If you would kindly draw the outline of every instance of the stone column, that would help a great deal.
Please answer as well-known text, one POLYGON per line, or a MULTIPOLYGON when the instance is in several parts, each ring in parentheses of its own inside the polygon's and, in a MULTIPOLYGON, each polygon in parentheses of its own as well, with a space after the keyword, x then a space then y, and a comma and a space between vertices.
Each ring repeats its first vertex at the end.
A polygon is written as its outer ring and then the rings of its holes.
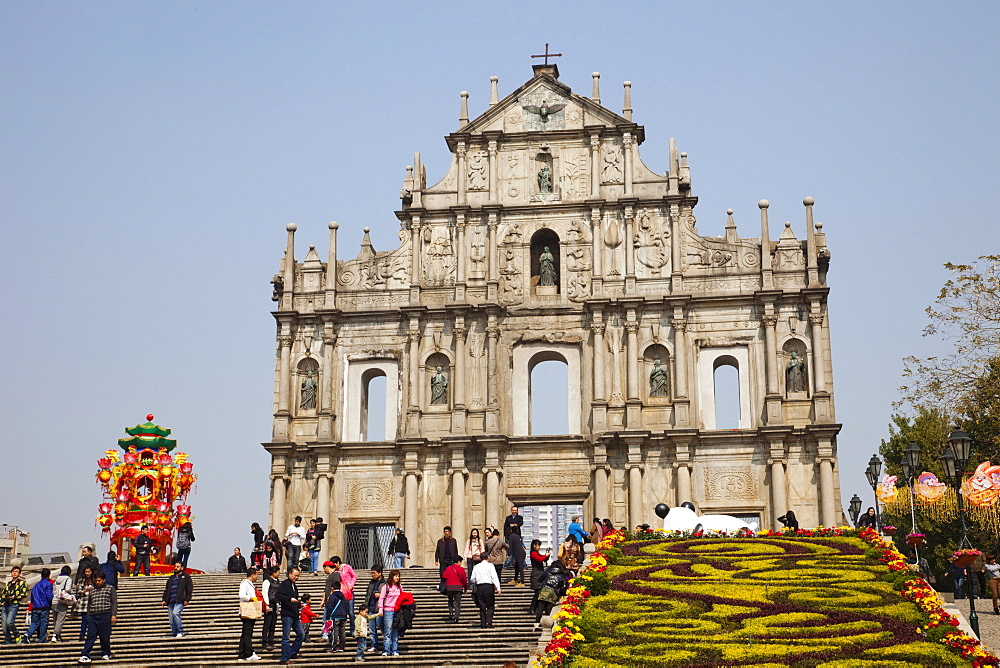
MULTIPOLYGON (((633 145, 633 139, 631 133, 626 132, 623 136, 624 177, 624 192, 625 196, 631 196, 633 189, 633 173, 632 169, 633 163, 633 157, 632 153, 633 145)), ((626 239, 629 247, 632 247, 631 236, 626 239)))
POLYGON ((772 314, 762 316, 762 322, 765 328, 766 383, 767 395, 777 395, 779 392, 776 343, 776 330, 777 316, 772 314))
POLYGON ((813 219, 813 207, 815 200, 811 197, 806 197, 802 200, 806 210, 807 251, 806 255, 807 265, 807 287, 815 287, 819 285, 817 251, 815 237, 815 229, 813 219))
POLYGON ((679 206, 676 204, 670 204, 669 209, 669 215, 671 223, 671 290, 675 293, 683 292, 682 256, 683 236, 683 225, 681 219, 679 206))
POLYGON ((419 288, 421 280, 421 260, 422 252, 420 234, 420 216, 415 214, 410 219, 411 246, 410 251, 411 257, 410 302, 415 304, 419 302, 419 288))
POLYGON ((453 536, 465 536, 465 512, 467 504, 465 486, 465 477, 467 473, 464 464, 464 445, 452 446, 451 458, 452 492, 451 502, 452 510, 451 524, 453 536))
POLYGON ((278 374, 278 412, 284 415, 291 415, 291 394, 289 390, 292 380, 292 335, 288 326, 282 325, 282 332, 278 339, 278 344, 281 348, 279 355, 278 374))
POLYGON ((834 485, 833 467, 832 460, 825 457, 819 460, 820 474, 821 524, 824 526, 834 526, 837 524, 835 500, 836 496, 834 485))
POLYGON ((457 408, 465 408, 465 385, 466 345, 467 330, 464 325, 464 319, 460 316, 456 320, 454 328, 455 355, 454 394, 455 392, 454 405, 457 408))
POLYGON ((816 393, 824 393, 827 391, 825 373, 825 349, 824 351, 825 337, 823 331, 824 315, 820 312, 814 312, 809 314, 809 319, 811 326, 812 341, 813 373, 813 380, 816 393))
POLYGON ((330 492, 331 480, 330 473, 318 473, 317 486, 317 504, 316 517, 322 517, 325 523, 330 519, 330 492))
POLYGON ((468 176, 466 170, 466 161, 467 147, 465 142, 458 142, 456 149, 458 178, 457 179, 457 198, 459 206, 463 206, 467 203, 466 192, 468 176))
POLYGON ((632 287, 634 292, 635 270, 635 260, 634 255, 635 247, 634 243, 635 227, 634 223, 635 212, 632 206, 626 205, 623 210, 625 221, 625 247, 626 281, 631 278, 632 287))
POLYGON ((674 317, 673 321, 674 339, 674 364, 675 379, 676 383, 675 392, 677 397, 686 398, 689 396, 688 391, 687 368, 687 351, 686 332, 688 324, 687 319, 674 317))
POLYGON ((487 386, 486 394, 487 398, 487 405, 494 406, 497 401, 496 395, 497 375, 496 361, 497 359, 497 346, 500 333, 500 329, 496 325, 496 317, 491 315, 488 319, 487 330, 487 378, 486 382, 487 386))
POLYGON ((763 290, 774 290, 771 256, 771 249, 768 218, 767 210, 769 206, 769 202, 765 199, 761 199, 758 204, 761 212, 761 258, 762 286, 763 290))
POLYGON ((788 508, 786 492, 786 474, 784 462, 778 459, 769 460, 771 468, 771 495, 773 528, 778 531, 782 525, 777 518, 787 512, 788 508))
POLYGON ((593 259, 592 272, 594 289, 592 293, 596 296, 601 295, 603 290, 602 265, 603 251, 603 245, 601 223, 601 206, 591 206, 590 218, 592 234, 592 253, 593 259))
POLYGON ((627 322, 625 325, 627 333, 627 345, 628 353, 627 366, 628 372, 627 391, 629 400, 640 400, 640 393, 637 332, 639 327, 638 322, 627 322))
POLYGON ((643 516, 642 501, 643 497, 642 490, 642 472, 640 464, 629 464, 629 528, 631 529, 638 525, 643 523, 643 516))
POLYGON ((609 491, 609 470, 607 464, 597 466, 594 470, 594 515, 603 518, 610 516, 609 510, 610 506, 609 500, 610 496, 609 491))
POLYGON ((690 471, 688 462, 679 462, 677 465, 677 505, 687 502, 693 502, 691 486, 690 471))
POLYGON ((489 203, 497 203, 499 199, 499 193, 498 178, 499 174, 498 151, 498 143, 495 139, 488 142, 488 158, 489 180, 489 203))
POLYGON ((604 338, 605 326, 601 321, 601 313, 599 311, 595 313, 595 322, 591 326, 594 338, 593 351, 594 359, 593 365, 594 401, 604 401, 606 397, 605 392, 604 338))
POLYGON ((464 287, 466 280, 466 260, 465 235, 466 221, 464 212, 458 212, 456 215, 456 226, 457 230, 456 241, 456 281, 458 285, 464 287))
POLYGON ((284 475, 279 473, 272 473, 270 477, 271 479, 271 496, 272 500, 271 509, 271 517, 270 526, 278 531, 282 536, 287 525, 285 505, 286 505, 287 487, 286 479, 284 475))
POLYGON ((498 280, 498 258, 497 253, 498 213, 495 211, 490 211, 488 215, 488 251, 489 255, 487 260, 488 282, 491 284, 496 284, 498 280))
MULTIPOLYGON (((404 531, 410 539, 416 541, 419 530, 418 499, 418 475, 416 471, 407 470, 405 474, 404 487, 404 531)), ((416 542, 414 542, 414 547, 416 547, 416 542)))
POLYGON ((601 167, 600 140, 598 132, 592 132, 590 135, 590 153, 591 175, 591 197, 596 198, 600 198, 601 167))
POLYGON ((486 525, 499 527, 500 522, 499 513, 499 476, 498 471, 494 468, 490 468, 486 470, 486 525))
POLYGON ((411 317, 407 334, 408 344, 408 354, 409 367, 408 372, 409 376, 408 383, 408 404, 411 410, 419 410, 420 366, 419 342, 420 340, 419 323, 416 317, 411 317))
POLYGON ((333 323, 327 320, 324 324, 324 330, 322 334, 323 352, 318 402, 320 420, 318 427, 318 434, 319 440, 334 440, 333 428, 336 409, 335 385, 333 381, 335 356, 336 336, 333 332, 333 323))

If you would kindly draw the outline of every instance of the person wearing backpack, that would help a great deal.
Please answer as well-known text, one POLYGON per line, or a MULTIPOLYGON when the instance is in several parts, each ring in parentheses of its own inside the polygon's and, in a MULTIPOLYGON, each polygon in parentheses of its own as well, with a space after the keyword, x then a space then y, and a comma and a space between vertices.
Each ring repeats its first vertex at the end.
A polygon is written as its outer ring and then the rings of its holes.
POLYGON ((340 582, 334 582, 331 586, 332 590, 328 592, 325 604, 325 616, 330 625, 329 634, 329 647, 327 652, 331 653, 345 651, 346 643, 346 628, 349 612, 348 602, 342 590, 340 582))
POLYGON ((542 617, 550 614, 554 605, 558 603, 566 590, 567 582, 567 570, 560 560, 556 560, 543 574, 541 591, 540 589, 536 606, 535 621, 536 625, 540 624, 542 617))
POLYGON ((176 557, 180 559, 185 569, 188 567, 188 562, 191 551, 192 545, 195 540, 192 523, 189 521, 178 528, 176 541, 175 545, 177 549, 176 557))
POLYGON ((76 605, 76 598, 73 593, 72 566, 64 565, 55 580, 53 587, 53 609, 54 615, 51 642, 62 642, 61 635, 62 628, 70 610, 76 605))

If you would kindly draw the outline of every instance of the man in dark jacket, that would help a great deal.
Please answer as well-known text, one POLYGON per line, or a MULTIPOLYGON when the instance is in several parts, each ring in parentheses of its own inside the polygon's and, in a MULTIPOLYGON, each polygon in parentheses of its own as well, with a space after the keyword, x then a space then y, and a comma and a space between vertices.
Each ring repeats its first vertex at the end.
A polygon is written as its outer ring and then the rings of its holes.
POLYGON ((118 586, 118 576, 125 573, 125 567, 119 559, 117 554, 113 549, 107 553, 107 561, 99 566, 106 576, 107 583, 117 590, 118 586))
POLYGON ((148 528, 146 525, 142 525, 138 534, 132 544, 135 550, 135 558, 132 575, 136 576, 139 572, 141 566, 146 576, 150 576, 150 557, 152 546, 152 542, 146 533, 148 528))
POLYGON ((440 588, 443 594, 443 573, 446 568, 453 564, 461 558, 456 539, 452 537, 451 526, 445 526, 443 532, 443 537, 437 542, 434 559, 439 568, 439 577, 442 577, 440 588))
POLYGON ((520 534, 524 521, 524 517, 519 514, 517 507, 511 507, 511 515, 505 518, 503 525, 503 534, 505 543, 509 541, 510 532, 516 531, 520 534))
POLYGON ((186 573, 181 559, 176 557, 173 562, 174 571, 168 579, 163 593, 161 607, 168 607, 171 630, 171 637, 180 638, 184 637, 184 632, 181 619, 181 615, 186 605, 190 602, 193 592, 193 582, 190 575, 186 573))
POLYGON ((304 639, 304 632, 301 622, 301 609, 297 584, 300 574, 300 568, 292 567, 288 572, 288 578, 281 582, 274 597, 275 602, 279 605, 282 624, 282 636, 280 665, 288 665, 293 657, 297 657, 304 639), (295 634, 295 640, 290 643, 290 634, 293 629, 295 634))
POLYGON ((402 528, 397 527, 395 536, 390 543, 388 551, 389 563, 390 567, 400 569, 404 567, 404 560, 410 556, 407 537, 405 536, 402 528))
POLYGON ((76 572, 76 579, 77 581, 83 577, 84 569, 89 566, 92 574, 96 574, 100 569, 100 563, 98 558, 93 553, 93 549, 88 545, 84 545, 82 548, 82 558, 79 560, 76 572))
POLYGON ((378 645, 377 640, 378 630, 382 625, 383 617, 377 615, 379 593, 381 588, 385 583, 383 576, 383 569, 376 564, 371 570, 371 579, 367 586, 363 607, 367 607, 368 611, 372 615, 369 621, 369 646, 374 650, 378 645))

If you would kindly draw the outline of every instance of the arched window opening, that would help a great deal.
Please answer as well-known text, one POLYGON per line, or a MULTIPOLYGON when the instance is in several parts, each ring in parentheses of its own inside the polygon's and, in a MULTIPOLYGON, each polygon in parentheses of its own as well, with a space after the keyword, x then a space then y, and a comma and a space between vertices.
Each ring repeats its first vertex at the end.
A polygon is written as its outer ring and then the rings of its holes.
POLYGON ((739 369, 737 360, 729 356, 722 356, 714 361, 714 375, 715 429, 739 429, 741 420, 739 369))
POLYGON ((568 362, 560 355, 551 352, 541 354, 535 357, 529 366, 529 404, 528 431, 529 435, 563 435, 569 433, 569 385, 568 362))
POLYGON ((385 427, 385 419, 387 387, 387 377, 381 369, 369 369, 362 376, 362 394, 360 424, 361 428, 360 441, 381 441, 386 440, 385 427))
POLYGON ((531 238, 531 277, 530 282, 532 294, 549 295, 560 293, 560 256, 559 237, 555 232, 546 228, 537 231, 531 238))
POLYGON ((643 366, 645 370, 645 376, 647 383, 646 392, 648 398, 653 400, 670 398, 670 366, 669 353, 663 344, 654 344, 647 347, 643 355, 643 366))

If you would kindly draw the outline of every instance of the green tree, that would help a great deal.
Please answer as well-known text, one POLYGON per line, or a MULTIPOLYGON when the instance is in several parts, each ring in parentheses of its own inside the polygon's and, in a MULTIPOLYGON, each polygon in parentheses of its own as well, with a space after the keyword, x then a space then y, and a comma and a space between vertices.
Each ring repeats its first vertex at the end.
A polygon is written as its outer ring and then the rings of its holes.
POLYGON ((946 355, 923 358, 911 357, 904 358, 904 378, 907 384, 902 386, 903 404, 914 406, 926 405, 950 412, 959 412, 977 391, 976 384, 991 361, 1000 358, 1000 255, 983 255, 972 264, 944 264, 953 275, 943 286, 934 304, 926 309, 930 321, 923 335, 938 337, 948 344, 950 350, 946 355))

